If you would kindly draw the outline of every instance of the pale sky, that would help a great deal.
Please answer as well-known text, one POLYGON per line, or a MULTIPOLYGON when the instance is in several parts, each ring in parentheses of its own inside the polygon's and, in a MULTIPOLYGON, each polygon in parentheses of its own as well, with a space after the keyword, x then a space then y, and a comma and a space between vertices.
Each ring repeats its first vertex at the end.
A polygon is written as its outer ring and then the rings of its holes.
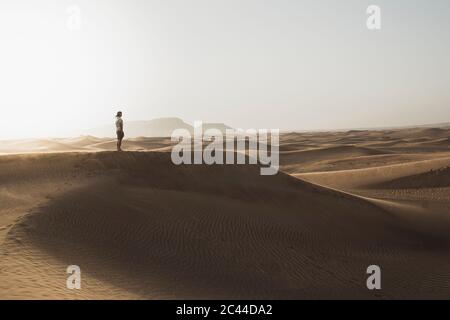
POLYGON ((306 0, 0 0, 0 104, 1 112, 0 139, 30 137, 81 135, 88 128, 113 123, 115 112, 120 109, 124 112, 125 120, 147 120, 159 117, 175 116, 193 124, 195 120, 222 122, 236 128, 333 129, 422 124, 450 121, 450 1, 446 0, 306 0), (366 28, 366 9, 371 3, 381 7, 381 30, 371 31, 366 28), (80 30, 67 27, 70 14, 67 8, 74 5, 81 10, 80 30))

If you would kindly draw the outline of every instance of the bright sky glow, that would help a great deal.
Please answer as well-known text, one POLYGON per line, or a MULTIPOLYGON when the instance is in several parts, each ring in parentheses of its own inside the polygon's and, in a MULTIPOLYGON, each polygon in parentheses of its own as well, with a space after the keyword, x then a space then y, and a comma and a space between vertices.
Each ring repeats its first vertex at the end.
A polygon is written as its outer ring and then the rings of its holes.
POLYGON ((113 122, 116 110, 122 109, 126 120, 143 120, 174 115, 192 123, 196 120, 223 122, 234 127, 247 127, 310 130, 419 124, 450 121, 450 0, 379 0, 375 1, 353 0, 340 1, 332 0, 171 0, 167 1, 145 0, 1 0, 0 5, 0 104, 1 112, 0 139, 30 137, 81 135, 86 129, 113 122), (382 30, 369 32, 366 27, 366 7, 376 3, 382 11, 382 30), (67 28, 69 14, 66 9, 73 4, 81 9, 80 31, 67 28))

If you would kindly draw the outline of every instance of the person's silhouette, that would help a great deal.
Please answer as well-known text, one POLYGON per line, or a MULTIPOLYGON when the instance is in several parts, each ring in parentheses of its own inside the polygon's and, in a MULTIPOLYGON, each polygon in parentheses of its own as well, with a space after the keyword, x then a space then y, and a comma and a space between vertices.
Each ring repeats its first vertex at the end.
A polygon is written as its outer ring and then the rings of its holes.
POLYGON ((123 124, 122 113, 120 110, 116 115, 116 125, 117 143, 117 151, 122 151, 121 147, 123 138, 124 138, 123 124))

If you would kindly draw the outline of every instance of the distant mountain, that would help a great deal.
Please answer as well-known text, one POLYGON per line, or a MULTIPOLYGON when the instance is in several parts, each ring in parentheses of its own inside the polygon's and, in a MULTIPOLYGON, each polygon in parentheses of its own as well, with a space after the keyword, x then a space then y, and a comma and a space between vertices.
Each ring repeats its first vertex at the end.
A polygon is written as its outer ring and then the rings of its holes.
MULTIPOLYGON (((177 129, 186 129, 193 134, 194 130, 193 126, 176 117, 172 117, 168 118, 161 118, 145 121, 126 121, 125 118, 124 129, 126 138, 147 137, 170 137, 173 131, 177 129)), ((97 137, 115 137, 115 126, 113 122, 112 125, 95 128, 85 133, 97 137)), ((225 134, 225 130, 230 128, 232 128, 222 123, 203 123, 203 132, 208 129, 213 128, 218 129, 225 134)))

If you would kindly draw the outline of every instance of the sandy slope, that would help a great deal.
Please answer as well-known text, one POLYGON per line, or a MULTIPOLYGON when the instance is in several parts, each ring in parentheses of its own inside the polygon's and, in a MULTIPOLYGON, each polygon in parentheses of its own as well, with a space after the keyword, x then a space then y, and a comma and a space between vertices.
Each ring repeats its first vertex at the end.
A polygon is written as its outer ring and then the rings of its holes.
POLYGON ((13 145, 35 153, 0 156, 0 298, 84 298, 140 299, 145 298, 447 298, 450 291, 450 189, 448 182, 450 155, 443 131, 426 128, 421 136, 418 130, 382 131, 354 131, 338 133, 292 133, 283 135, 280 151, 282 168, 292 175, 280 172, 277 176, 260 176, 258 166, 174 166, 170 160, 170 141, 166 138, 138 138, 126 141, 127 150, 160 150, 156 151, 117 153, 100 151, 114 148, 114 141, 91 137, 56 139, 52 142, 20 141, 0 143, 0 151, 17 152, 13 145), (366 290, 366 267, 372 264, 380 265, 383 272, 383 291, 366 290), (66 266, 77 264, 82 268, 82 291, 66 290, 66 266), (439 141, 431 148, 419 146, 430 141, 439 141), (39 152, 34 146, 47 146, 46 153, 39 152), (90 152, 66 152, 71 149, 90 152))
MULTIPOLYGON (((385 298, 396 297, 440 296, 449 289, 448 269, 450 258, 446 253, 450 238, 448 233, 432 233, 392 212, 363 199, 318 187, 282 174, 272 177, 260 177, 257 167, 246 166, 222 167, 193 166, 178 167, 171 165, 167 153, 82 153, 3 157, 0 162, 0 168, 12 161, 17 164, 17 170, 10 172, 1 171, 5 189, 21 188, 22 194, 37 190, 30 198, 24 196, 22 212, 3 240, 0 267, 0 290, 2 298, 100 298, 311 298, 376 297, 365 288, 365 268, 376 261, 388 270, 386 277, 391 280, 381 294, 385 298), (83 290, 76 292, 65 289, 65 267, 71 264, 81 265, 84 277, 83 290), (432 284, 439 279, 444 280, 439 290, 432 284), (18 178, 23 182, 16 186, 18 178)), ((15 208, 15 201, 1 211, 15 208)))
POLYGON ((348 189, 373 187, 379 184, 402 178, 421 174, 446 167, 450 165, 450 157, 444 157, 435 159, 411 162, 370 168, 347 170, 324 172, 318 172, 299 174, 294 174, 295 176, 314 183, 335 188, 348 189))

